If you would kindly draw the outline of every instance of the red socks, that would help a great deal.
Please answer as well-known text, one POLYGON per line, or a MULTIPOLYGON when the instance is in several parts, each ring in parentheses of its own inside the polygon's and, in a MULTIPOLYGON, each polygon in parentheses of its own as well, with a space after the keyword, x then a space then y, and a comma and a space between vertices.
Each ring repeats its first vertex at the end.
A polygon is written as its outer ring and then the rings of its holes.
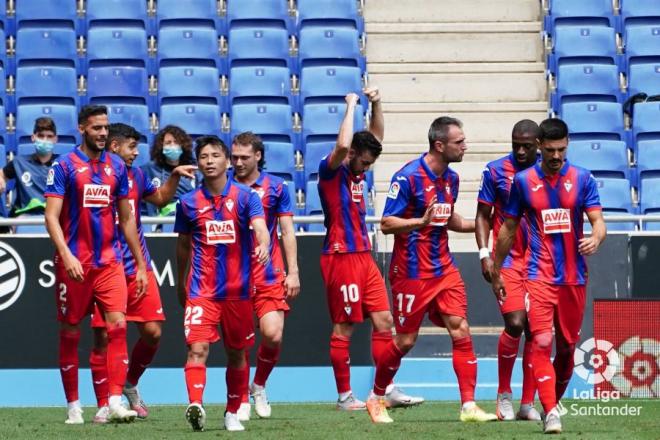
POLYGON ((139 379, 147 367, 152 361, 158 349, 158 345, 153 346, 146 343, 140 337, 135 345, 132 352, 127 377, 128 383, 134 386, 138 384, 139 379))
POLYGON ((559 338, 558 337, 557 342, 555 358, 553 364, 556 376, 555 394, 558 402, 564 394, 572 376, 574 367, 574 355, 575 345, 566 343, 559 338))
POLYGON ((248 393, 249 368, 246 364, 243 368, 239 369, 227 367, 226 372, 227 400, 226 411, 230 413, 236 414, 241 404, 242 397, 248 393))
POLYGON ((107 323, 108 346, 107 351, 107 365, 109 388, 109 396, 121 395, 126 381, 128 362, 126 335, 127 331, 126 326, 126 321, 120 321, 114 324, 107 323))
POLYGON ((514 338, 505 331, 502 331, 498 343, 498 373, 499 383, 497 393, 511 393, 511 388, 510 386, 512 373, 515 363, 518 351, 520 337, 514 338))
POLYGON ((536 391, 536 382, 533 374, 532 361, 532 341, 526 338, 525 341, 522 361, 523 371, 522 391, 521 404, 531 404, 534 402, 534 398, 536 391))
POLYGON ((336 382, 337 390, 339 394, 347 392, 351 390, 350 381, 350 353, 349 349, 350 345, 350 338, 333 334, 331 335, 330 348, 330 357, 336 382))
POLYGON ((376 369, 373 392, 378 396, 384 396, 387 387, 392 381, 400 366, 401 360, 404 355, 396 345, 390 336, 390 340, 384 350, 380 353, 376 369))
POLYGON ((539 399, 546 413, 553 409, 557 404, 555 388, 556 377, 554 368, 550 360, 552 345, 552 334, 534 336, 532 351, 532 359, 533 371, 536 383, 538 389, 539 399), (549 343, 539 344, 539 337, 544 339, 549 338, 549 343))
POLYGON ((280 351, 280 347, 279 345, 273 348, 269 347, 262 342, 259 347, 257 353, 257 364, 255 374, 253 381, 255 384, 263 387, 279 358, 280 351))
POLYGON ((389 343, 392 341, 392 331, 383 331, 377 332, 373 330, 371 338, 371 346, 373 362, 377 366, 380 358, 386 350, 388 350, 389 343))
POLYGON ((197 403, 202 404, 203 394, 206 382, 206 367, 204 364, 187 362, 184 369, 185 378, 189 399, 189 403, 197 403))
POLYGON ((454 370, 457 377, 461 399, 461 403, 474 401, 474 393, 476 385, 477 371, 477 360, 474 354, 472 342, 470 335, 459 339, 453 340, 453 349, 452 353, 454 370))
POLYGON ((94 348, 90 354, 89 361, 92 377, 94 391, 97 401, 97 405, 99 408, 108 405, 109 388, 107 366, 107 353, 105 350, 101 351, 94 348))
POLYGON ((60 329, 59 340, 59 364, 61 377, 67 402, 73 402, 79 400, 78 385, 78 371, 79 367, 78 352, 78 345, 80 337, 80 331, 77 329, 73 331, 69 331, 64 329, 60 329))

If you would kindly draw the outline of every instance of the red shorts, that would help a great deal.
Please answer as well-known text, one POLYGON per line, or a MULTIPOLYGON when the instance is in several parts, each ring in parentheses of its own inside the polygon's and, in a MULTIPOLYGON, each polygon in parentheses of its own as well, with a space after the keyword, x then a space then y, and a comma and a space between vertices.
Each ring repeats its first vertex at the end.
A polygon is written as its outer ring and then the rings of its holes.
POLYGON ((342 323, 347 322, 356 323, 363 322, 365 313, 389 311, 390 307, 384 280, 369 251, 359 253, 325 254, 321 256, 321 270, 326 289, 326 294, 332 323, 342 323))
POLYGON ((464 283, 459 272, 455 271, 437 278, 425 279, 412 279, 400 277, 391 278, 393 301, 393 312, 394 322, 397 333, 418 333, 425 314, 428 313, 429 319, 438 326, 445 326, 441 315, 467 317, 467 303, 464 283))
POLYGON ((188 345, 199 342, 214 343, 221 339, 218 329, 220 325, 225 346, 239 351, 254 344, 254 337, 253 305, 251 300, 219 301, 207 298, 197 298, 193 299, 187 298, 184 316, 184 334, 188 345))
POLYGON ((514 269, 507 269, 505 268, 501 270, 501 276, 505 285, 506 297, 504 302, 499 302, 501 314, 503 315, 512 312, 525 310, 525 305, 524 298, 526 290, 525 289, 524 283, 526 276, 520 272, 514 269))
POLYGON ((573 344, 579 342, 579 334, 583 318, 586 299, 586 286, 570 285, 555 285, 540 281, 526 280, 525 285, 527 292, 526 302, 528 319, 532 335, 551 332, 554 326, 556 332, 560 332, 569 344, 573 344))
POLYGON ((58 312, 58 321, 73 325, 77 325, 86 316, 90 314, 94 303, 99 303, 104 311, 126 313, 127 297, 127 288, 124 274, 123 265, 119 262, 114 262, 98 268, 84 267, 84 280, 80 282, 72 280, 68 275, 62 263, 58 261, 55 265, 56 295, 56 301, 58 312))
MULTIPOLYGON (((126 276, 126 280, 128 292, 128 300, 126 312, 126 320, 132 322, 141 322, 162 321, 166 320, 162 305, 157 281, 153 271, 147 271, 147 275, 148 283, 146 293, 139 297, 136 296, 137 286, 136 275, 126 276)), ((92 327, 99 328, 105 327, 105 323, 104 316, 98 304, 95 304, 91 322, 92 327)))
POLYGON ((255 288, 255 292, 252 299, 257 318, 260 319, 268 313, 275 311, 282 311, 286 313, 290 310, 290 308, 286 301, 286 291, 283 284, 278 282, 278 283, 268 286, 259 287, 255 288))

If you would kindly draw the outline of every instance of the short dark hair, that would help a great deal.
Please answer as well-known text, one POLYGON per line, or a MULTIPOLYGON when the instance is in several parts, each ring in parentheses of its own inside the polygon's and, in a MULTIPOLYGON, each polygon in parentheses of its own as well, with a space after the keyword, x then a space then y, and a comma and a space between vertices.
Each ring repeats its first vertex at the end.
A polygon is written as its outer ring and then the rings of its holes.
POLYGON ((354 133, 352 139, 351 146, 350 148, 354 150, 359 154, 367 151, 371 153, 374 158, 378 158, 382 152, 382 145, 380 141, 375 137, 373 133, 366 131, 359 131, 354 133))
POLYGON ((214 135, 208 135, 206 136, 202 136, 196 139, 195 144, 195 156, 199 157, 200 152, 204 147, 208 145, 212 145, 220 147, 226 157, 229 158, 229 149, 223 141, 218 137, 214 135))
POLYGON ((536 122, 528 119, 524 119, 517 122, 514 126, 512 130, 512 136, 529 134, 533 135, 535 139, 540 139, 541 133, 539 126, 536 122))
POLYGON ((122 123, 111 123, 109 127, 106 144, 109 145, 115 140, 120 143, 128 139, 133 139, 139 141, 142 135, 133 127, 129 125, 122 123))
POLYGON ((539 140, 542 142, 546 140, 560 140, 568 137, 569 132, 568 127, 566 123, 560 119, 556 118, 550 118, 541 122, 540 127, 540 135, 539 140))
POLYGON ((261 138, 257 135, 252 132, 248 131, 239 134, 234 137, 232 141, 232 145, 251 145, 255 153, 260 151, 261 155, 261 159, 258 163, 258 168, 262 170, 265 165, 265 147, 263 142, 261 138))
POLYGON ((89 117, 100 115, 107 115, 108 111, 106 105, 87 105, 82 107, 78 115, 78 124, 82 125, 86 123, 89 117))
POLYGON ((171 134, 179 145, 181 146, 183 152, 179 160, 179 165, 190 165, 194 164, 192 139, 185 130, 175 125, 167 125, 158 132, 155 137, 150 152, 150 159, 162 168, 166 166, 166 159, 163 153, 164 139, 166 134, 171 134))
POLYGON ((57 134, 56 127, 54 120, 48 117, 40 117, 35 120, 33 131, 33 134, 38 134, 44 131, 52 131, 55 135, 57 134))
POLYGON ((429 148, 432 148, 434 143, 437 141, 439 141, 446 144, 448 140, 449 127, 453 125, 462 128, 462 123, 459 119, 447 116, 442 116, 435 119, 432 123, 428 132, 429 148))

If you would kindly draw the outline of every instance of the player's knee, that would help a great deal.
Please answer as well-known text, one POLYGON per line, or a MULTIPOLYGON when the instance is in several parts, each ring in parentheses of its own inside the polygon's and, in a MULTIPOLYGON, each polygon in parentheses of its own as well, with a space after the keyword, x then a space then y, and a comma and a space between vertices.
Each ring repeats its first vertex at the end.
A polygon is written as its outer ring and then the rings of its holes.
POLYGON ((559 342, 556 346, 557 355, 570 356, 572 356, 575 350, 576 345, 575 344, 565 343, 559 344, 559 342))
POLYGON ((525 319, 519 316, 508 316, 505 322, 505 330, 507 334, 514 338, 517 338, 521 336, 524 330, 525 324, 525 319))
POLYGON ((162 329, 160 325, 154 325, 152 326, 148 326, 145 330, 142 336, 143 341, 150 345, 154 346, 159 344, 161 337, 162 333, 162 329))
POLYGON ((281 329, 268 329, 270 330, 263 333, 264 342, 271 347, 280 345, 282 341, 282 333, 283 333, 281 329))
POLYGON ((231 349, 227 347, 226 350, 227 358, 228 362, 228 366, 234 368, 243 368, 245 365, 245 351, 241 350, 231 349))
POLYGON ((397 334, 394 340, 397 347, 400 351, 404 354, 408 353, 414 346, 416 342, 417 336, 416 332, 415 333, 397 334))
POLYGON ((102 351, 106 349, 108 345, 108 340, 107 333, 105 328, 95 328, 93 334, 94 335, 93 340, 93 349, 98 351, 102 351))
POLYGON ((205 363, 208 356, 208 346, 201 344, 194 344, 188 348, 188 362, 199 363, 205 363))
POLYGON ((392 314, 388 312, 384 313, 380 313, 373 315, 373 326, 376 331, 384 331, 391 330, 394 325, 392 314))
POLYGON ((447 329, 452 339, 454 340, 470 336, 468 321, 464 318, 459 319, 452 319, 448 320, 447 325, 447 329))
POLYGON ((534 347, 540 350, 546 350, 551 349, 552 345, 553 337, 551 332, 539 333, 541 334, 534 335, 533 344, 534 342, 534 347))

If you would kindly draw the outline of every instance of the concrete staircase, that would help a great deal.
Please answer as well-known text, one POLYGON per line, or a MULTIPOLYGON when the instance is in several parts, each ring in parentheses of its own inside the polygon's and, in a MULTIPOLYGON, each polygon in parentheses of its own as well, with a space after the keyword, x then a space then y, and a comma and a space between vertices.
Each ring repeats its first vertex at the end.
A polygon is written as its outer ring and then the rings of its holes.
MULTIPOLYGON (((461 192, 457 206, 458 212, 467 217, 474 218, 480 173, 485 163, 509 152, 511 128, 520 119, 528 118, 539 122, 546 117, 547 106, 541 31, 541 8, 538 0, 373 0, 366 3, 367 54, 370 83, 378 85, 381 90, 386 123, 385 150, 375 169, 377 196, 377 214, 381 215, 391 175, 405 163, 428 149, 427 132, 431 121, 441 115, 450 115, 462 119, 468 143, 468 151, 462 163, 452 166, 461 176, 461 192)), ((473 235, 452 234, 451 241, 453 251, 472 251, 477 249, 473 235)))

